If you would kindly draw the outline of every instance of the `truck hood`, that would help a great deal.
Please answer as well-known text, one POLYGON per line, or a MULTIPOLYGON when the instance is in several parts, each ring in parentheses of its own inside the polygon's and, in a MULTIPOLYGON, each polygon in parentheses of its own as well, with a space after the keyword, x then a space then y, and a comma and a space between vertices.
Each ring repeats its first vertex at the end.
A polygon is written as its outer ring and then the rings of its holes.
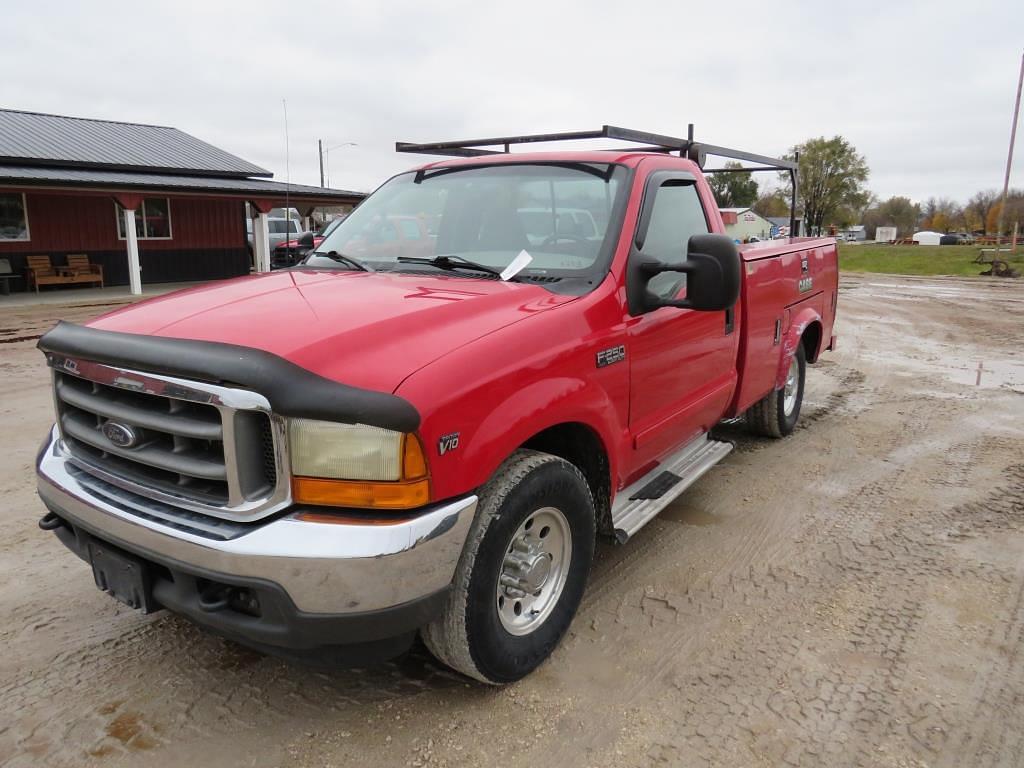
POLYGON ((99 317, 86 325, 103 330, 241 345, 264 350, 331 380, 372 390, 393 392, 408 375, 455 349, 510 324, 570 301, 575 297, 555 295, 536 285, 437 275, 291 270, 208 284, 148 300, 99 317))

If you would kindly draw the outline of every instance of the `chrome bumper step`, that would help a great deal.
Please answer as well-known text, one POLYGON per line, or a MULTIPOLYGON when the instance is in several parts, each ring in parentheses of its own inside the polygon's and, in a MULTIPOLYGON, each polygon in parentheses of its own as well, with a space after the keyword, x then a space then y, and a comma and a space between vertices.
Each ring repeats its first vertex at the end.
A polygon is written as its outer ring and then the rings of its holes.
POLYGON ((619 543, 624 543, 715 465, 732 451, 733 444, 712 439, 706 434, 694 440, 660 464, 649 473, 618 493, 612 507, 612 519, 616 537, 619 543))

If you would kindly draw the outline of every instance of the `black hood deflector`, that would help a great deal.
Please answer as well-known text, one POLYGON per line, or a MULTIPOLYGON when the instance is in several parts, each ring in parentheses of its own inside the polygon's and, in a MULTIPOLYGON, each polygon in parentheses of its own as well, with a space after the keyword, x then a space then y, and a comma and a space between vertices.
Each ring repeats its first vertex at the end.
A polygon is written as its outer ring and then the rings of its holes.
POLYGON ((266 351, 225 343, 161 337, 100 330, 62 321, 40 339, 37 346, 46 353, 69 356, 118 367, 243 388, 265 395, 275 413, 286 416, 363 424, 404 432, 414 432, 420 425, 420 414, 410 402, 393 394, 353 387, 330 380, 266 351))

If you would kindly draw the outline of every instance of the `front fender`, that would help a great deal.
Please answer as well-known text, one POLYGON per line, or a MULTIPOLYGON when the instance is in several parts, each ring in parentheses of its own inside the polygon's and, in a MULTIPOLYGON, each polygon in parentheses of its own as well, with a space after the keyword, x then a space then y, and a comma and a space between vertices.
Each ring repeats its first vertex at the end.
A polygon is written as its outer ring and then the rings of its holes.
MULTIPOLYGON (((803 336, 807 328, 814 323, 822 324, 822 319, 820 313, 812 307, 805 306, 797 311, 791 321, 788 329, 783 337, 780 358, 774 388, 779 389, 784 386, 789 367, 803 336)), ((815 358, 818 351, 816 349, 815 358)))
POLYGON ((616 447, 624 434, 622 409, 616 405, 617 399, 600 384, 564 372, 526 383, 519 387, 485 386, 452 399, 425 417, 421 430, 429 454, 433 499, 444 499, 473 491, 488 481, 500 464, 529 439, 549 428, 566 423, 579 424, 590 430, 602 444, 608 459, 613 484, 618 471, 616 447), (441 451, 438 444, 447 433, 456 437, 455 447, 441 451))
POLYGON ((560 424, 573 423, 581 424, 591 429, 601 441, 609 460, 612 478, 617 470, 613 447, 614 435, 622 429, 615 424, 616 407, 605 390, 579 378, 569 377, 557 377, 534 382, 494 406, 492 411, 480 424, 465 447, 464 462, 473 477, 472 488, 483 484, 506 458, 532 437, 545 430, 560 424))

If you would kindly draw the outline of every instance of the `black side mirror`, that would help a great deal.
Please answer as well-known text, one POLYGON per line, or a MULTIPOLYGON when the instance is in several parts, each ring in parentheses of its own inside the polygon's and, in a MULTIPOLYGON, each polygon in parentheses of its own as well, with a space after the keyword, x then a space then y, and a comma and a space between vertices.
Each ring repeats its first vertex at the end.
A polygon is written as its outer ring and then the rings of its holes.
POLYGON ((631 313, 638 314, 665 306, 692 309, 700 311, 721 311, 731 308, 739 297, 741 275, 739 254, 733 240, 724 235, 706 234, 693 236, 689 239, 686 261, 674 264, 654 260, 638 261, 631 275, 631 284, 628 294, 631 313), (665 272, 681 272, 687 275, 686 299, 662 299, 647 289, 647 284, 651 278, 665 272))
POLYGON ((307 231, 298 239, 298 243, 300 247, 310 248, 314 246, 314 235, 312 231, 307 231))

